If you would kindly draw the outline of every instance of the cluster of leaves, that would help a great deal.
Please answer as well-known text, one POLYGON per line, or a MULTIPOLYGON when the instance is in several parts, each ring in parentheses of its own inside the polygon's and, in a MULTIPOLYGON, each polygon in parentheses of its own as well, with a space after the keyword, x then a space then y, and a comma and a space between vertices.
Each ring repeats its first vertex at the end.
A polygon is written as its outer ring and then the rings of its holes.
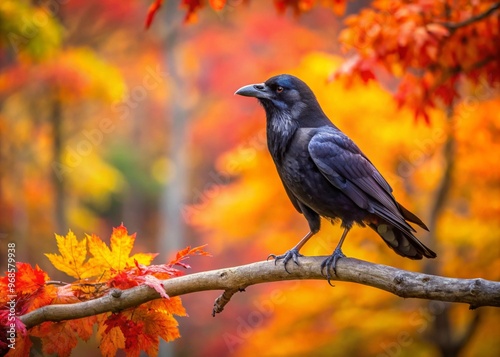
POLYGON ((100 343, 99 347, 103 356, 114 356, 119 349, 123 349, 129 356, 139 356, 141 349, 149 355, 157 355, 160 337, 167 341, 171 341, 179 337, 178 324, 173 315, 186 316, 186 312, 179 297, 169 297, 165 292, 160 281, 183 274, 175 266, 190 268, 184 261, 191 255, 209 255, 201 247, 187 248, 177 253, 175 258, 167 264, 149 265, 157 254, 141 253, 130 255, 135 241, 135 234, 129 235, 124 225, 113 229, 109 246, 96 235, 89 235, 79 241, 71 230, 66 236, 56 236, 59 254, 46 254, 52 264, 59 270, 78 280, 56 288, 57 282, 51 281, 47 273, 37 266, 33 267, 27 263, 17 263, 17 271, 15 275, 15 292, 12 292, 8 275, 0 279, 1 301, 0 320, 4 329, 0 343, 0 349, 3 353, 8 350, 9 341, 4 340, 10 323, 14 323, 17 335, 15 339, 15 349, 10 349, 9 356, 28 356, 32 343, 29 336, 41 338, 43 353, 61 356, 69 356, 72 350, 77 344, 78 338, 88 341, 97 325, 97 338, 100 343), (162 298, 116 313, 110 312, 78 319, 58 322, 44 322, 28 331, 19 317, 41 307, 52 304, 72 304, 100 297, 109 293, 111 289, 128 289, 140 285, 146 285, 156 290, 162 298), (8 304, 11 297, 15 299, 15 318, 8 304))
MULTIPOLYGON (((313 0, 274 0, 273 3, 275 8, 278 13, 283 14, 290 7, 296 16, 300 15, 303 12, 311 10, 317 3, 321 3, 322 5, 330 8, 338 15, 342 15, 345 10, 347 0, 326 0, 321 1, 313 0)), ((196 12, 205 6, 205 0, 180 0, 180 6, 186 10, 186 14, 184 20, 187 23, 191 22, 195 19, 196 12)), ((239 0, 235 1, 227 0, 209 0, 208 3, 211 8, 216 11, 222 11, 226 6, 244 3, 246 3, 250 0, 239 0)), ((163 4, 164 0, 154 0, 149 9, 146 18, 146 28, 150 27, 156 14, 163 4)))
POLYGON ((489 86, 494 86, 499 80, 498 48, 497 44, 500 39, 499 20, 495 13, 500 7, 497 1, 483 1, 479 2, 464 0, 452 2, 444 0, 440 1, 432 1, 422 0, 406 2, 391 0, 389 1, 374 1, 371 8, 364 9, 357 14, 347 18, 346 22, 347 28, 341 32, 339 39, 346 50, 354 50, 357 54, 336 74, 352 78, 359 77, 365 82, 375 78, 375 69, 380 66, 391 74, 401 79, 396 95, 397 102, 401 106, 405 105, 414 110, 416 116, 422 116, 429 122, 428 109, 436 106, 438 99, 445 106, 450 106, 459 96, 457 84, 460 78, 466 78, 476 85, 482 80, 489 86))

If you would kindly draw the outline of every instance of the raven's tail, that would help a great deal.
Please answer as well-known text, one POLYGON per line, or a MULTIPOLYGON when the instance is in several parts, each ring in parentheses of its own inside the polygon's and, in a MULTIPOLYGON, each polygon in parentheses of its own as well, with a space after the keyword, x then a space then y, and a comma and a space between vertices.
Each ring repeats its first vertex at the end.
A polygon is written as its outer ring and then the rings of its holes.
POLYGON ((404 207, 398 202, 396 202, 397 205, 403 217, 408 221, 416 224, 428 231, 429 231, 428 227, 414 214, 404 207))
POLYGON ((376 224, 372 223, 368 225, 379 234, 390 248, 392 248, 398 255, 412 259, 422 259, 423 257, 432 258, 436 258, 436 253, 427 247, 422 243, 409 231, 403 231, 389 224, 383 223, 376 224))

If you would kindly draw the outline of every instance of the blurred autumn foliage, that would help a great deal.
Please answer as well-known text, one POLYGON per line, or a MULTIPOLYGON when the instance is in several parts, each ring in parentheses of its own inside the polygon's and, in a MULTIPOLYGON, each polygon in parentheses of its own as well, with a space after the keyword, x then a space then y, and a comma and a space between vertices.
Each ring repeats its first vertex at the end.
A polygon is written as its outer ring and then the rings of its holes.
MULTIPOLYGON (((155 1, 46 1, 38 2, 5 0, 0 3, 0 180, 0 255, 5 257, 9 242, 16 242, 16 260, 39 266, 55 279, 59 277, 43 253, 56 251, 53 233, 63 234, 71 227, 78 237, 89 231, 105 237, 122 222, 143 238, 135 243, 135 252, 160 251, 160 260, 166 262, 167 254, 184 246, 208 243, 215 258, 198 261, 197 269, 210 269, 261 260, 271 253, 284 253, 306 232, 307 224, 288 201, 266 149, 264 114, 256 102, 233 97, 234 90, 245 84, 262 81, 279 72, 297 75, 310 85, 328 116, 361 147, 392 185, 399 200, 430 224, 431 234, 418 236, 439 255, 431 264, 406 260, 394 255, 372 231, 353 229, 343 250, 349 256, 402 268, 458 277, 500 280, 500 153, 499 48, 499 3, 494 1, 392 1, 297 0, 155 1)), ((214 293, 202 293, 182 298, 190 318, 180 319, 181 338, 170 344, 177 355, 345 356, 499 356, 499 309, 467 310, 467 306, 404 300, 371 288, 338 283, 333 290, 323 282, 288 282, 255 288, 236 296, 225 311, 214 320, 210 315, 214 293)), ((340 229, 324 221, 322 231, 303 250, 304 255, 330 254, 340 235, 340 229)), ((79 342, 74 355, 94 353, 97 341, 79 342)))

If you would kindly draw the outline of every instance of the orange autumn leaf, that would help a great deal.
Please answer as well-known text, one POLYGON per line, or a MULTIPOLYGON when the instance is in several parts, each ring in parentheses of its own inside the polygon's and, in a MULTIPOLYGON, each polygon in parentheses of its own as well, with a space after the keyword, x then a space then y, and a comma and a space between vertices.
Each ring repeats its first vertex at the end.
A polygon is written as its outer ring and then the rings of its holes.
MULTIPOLYGON (((171 311, 168 304, 162 304, 155 301, 151 301, 136 308, 127 310, 122 313, 120 317, 112 318, 113 324, 117 321, 121 322, 120 327, 125 337, 125 350, 128 355, 138 355, 141 350, 145 351, 148 356, 157 356, 160 337, 167 341, 171 341, 180 337, 178 329, 178 323, 173 316, 174 314, 182 316, 186 316, 183 307, 175 312, 171 311), (126 327, 130 330, 135 329, 135 335, 129 332, 124 328, 126 327)), ((172 300, 180 302, 179 297, 172 300)), ((169 299, 160 300, 166 303, 169 299)))
POLYGON ((85 318, 56 322, 45 322, 40 325, 34 327, 30 332, 31 336, 39 337, 42 342, 42 349, 45 354, 56 354, 59 356, 69 356, 76 345, 79 338, 87 342, 94 332, 94 326, 97 321, 96 316, 90 316, 85 318))
POLYGON ((88 341, 94 333, 94 325, 97 321, 96 316, 90 316, 82 319, 69 320, 68 323, 69 328, 73 330, 78 336, 78 337, 84 341, 88 341))
POLYGON ((98 322, 97 337, 99 344, 99 348, 101 352, 102 356, 108 357, 116 356, 118 349, 125 349, 125 338, 119 326, 116 326, 110 329, 108 327, 105 323, 107 319, 108 315, 106 314, 102 314, 97 317, 98 322))
POLYGON ((103 332, 101 342, 99 346, 102 356, 115 356, 118 349, 125 349, 125 338, 121 330, 117 326, 106 333, 103 332))
POLYGON ((171 297, 168 299, 159 299, 153 300, 147 303, 148 307, 153 310, 159 310, 166 311, 173 315, 182 316, 188 316, 187 312, 182 304, 182 301, 180 297, 176 296, 177 297, 171 297))
POLYGON ((207 256, 211 256, 211 254, 207 252, 202 249, 207 245, 201 245, 203 246, 199 246, 192 248, 189 246, 182 250, 176 253, 176 255, 175 259, 171 260, 168 265, 171 266, 177 265, 181 266, 185 268, 189 268, 191 267, 187 264, 182 262, 184 260, 190 258, 188 257, 194 255, 207 256))
POLYGON ((167 310, 150 310, 146 308, 141 308, 134 316, 134 318, 139 319, 145 322, 143 329, 144 333, 141 335, 144 342, 139 344, 141 349, 145 351, 150 355, 154 355, 153 351, 158 350, 159 342, 160 337, 168 342, 176 339, 180 337, 177 320, 167 310), (147 341, 152 341, 154 342, 151 347, 147 346, 147 341))
POLYGON ((117 353, 118 349, 124 349, 127 356, 139 356, 141 351, 145 351, 148 356, 154 356, 158 355, 159 339, 162 338, 166 341, 171 341, 180 337, 178 329, 178 324, 173 315, 183 316, 187 316, 178 296, 170 299, 160 299, 149 302, 134 308, 128 309, 117 314, 103 314, 98 317, 98 337, 100 340, 100 348, 103 356, 113 356, 117 353))
POLYGON ((78 340, 76 331, 68 327, 68 321, 62 321, 60 322, 45 322, 33 328, 31 332, 32 336, 40 337, 42 342, 42 350, 46 356, 47 355, 55 354, 60 357, 70 356, 72 350, 77 344, 78 340))

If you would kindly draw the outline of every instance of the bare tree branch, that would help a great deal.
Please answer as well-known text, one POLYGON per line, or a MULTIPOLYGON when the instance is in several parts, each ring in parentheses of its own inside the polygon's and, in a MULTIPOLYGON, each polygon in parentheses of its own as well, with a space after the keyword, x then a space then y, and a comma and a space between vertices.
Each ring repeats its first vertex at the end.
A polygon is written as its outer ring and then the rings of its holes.
POLYGON ((450 22, 442 23, 440 24, 442 25, 449 29, 450 31, 454 31, 462 27, 464 27, 470 25, 474 23, 482 20, 491 15, 500 8, 500 2, 499 2, 492 4, 488 9, 481 13, 471 17, 463 21, 454 23, 450 22))
MULTIPOLYGON (((351 258, 341 258, 337 265, 337 275, 331 280, 359 283, 384 290, 404 298, 417 298, 470 304, 472 309, 483 306, 493 306, 500 307, 500 283, 479 278, 473 279, 461 279, 436 276, 402 270, 387 266, 375 264, 351 258)), ((222 290, 230 292, 224 297, 220 297, 217 302, 224 307, 234 293, 256 284, 288 280, 325 280, 320 265, 326 257, 301 257, 299 266, 292 263, 288 265, 289 274, 285 271, 281 263, 275 265, 273 261, 258 262, 246 265, 203 272, 165 280, 163 284, 168 295, 172 297, 206 290, 222 290)), ((74 304, 62 305, 48 305, 24 315, 19 319, 29 328, 47 321, 60 321, 80 318, 111 311, 116 312, 133 307, 160 297, 155 290, 146 286, 140 286, 123 291, 114 289, 108 295, 92 300, 74 304)), ((221 309, 215 305, 214 311, 221 309)), ((325 282, 325 290, 329 288, 325 282)))
POLYGON ((226 290, 215 300, 212 312, 212 316, 215 317, 216 314, 222 312, 225 306, 230 300, 235 293, 245 291, 245 289, 243 288, 239 288, 237 289, 228 289, 226 290))

